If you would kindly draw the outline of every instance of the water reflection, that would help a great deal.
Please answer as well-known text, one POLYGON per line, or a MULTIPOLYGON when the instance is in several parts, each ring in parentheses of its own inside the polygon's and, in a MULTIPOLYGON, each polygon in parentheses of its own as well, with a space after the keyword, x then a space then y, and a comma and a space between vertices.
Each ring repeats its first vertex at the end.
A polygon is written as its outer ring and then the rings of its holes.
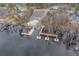
POLYGON ((30 37, 32 38, 24 37, 26 36, 22 37, 18 34, 19 27, 15 27, 16 29, 16 31, 13 30, 15 29, 9 28, 10 30, 5 31, 1 32, 0 33, 0 55, 10 55, 8 56, 12 55, 16 55, 14 56, 18 55, 22 55, 20 56, 25 55, 30 55, 28 56, 32 55, 32 56, 36 55, 34 56, 39 55, 53 55, 57 56, 70 55, 74 55, 74 54, 73 50, 68 50, 66 49, 64 44, 63 43, 59 45, 56 44, 52 42, 43 40, 37 40, 36 37, 38 34, 37 32, 34 32, 32 36, 30 37))

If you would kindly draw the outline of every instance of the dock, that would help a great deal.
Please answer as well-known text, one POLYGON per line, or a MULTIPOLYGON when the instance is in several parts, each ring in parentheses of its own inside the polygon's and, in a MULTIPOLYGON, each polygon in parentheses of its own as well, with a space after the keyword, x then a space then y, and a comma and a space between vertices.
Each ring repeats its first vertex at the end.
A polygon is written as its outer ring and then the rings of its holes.
POLYGON ((21 34, 24 35, 28 36, 32 35, 33 31, 34 33, 34 28, 33 28, 27 33, 22 32, 21 34))
POLYGON ((42 33, 42 29, 43 30, 45 26, 42 26, 42 27, 39 34, 40 34, 40 36, 52 37, 53 37, 57 38, 58 36, 59 35, 54 34, 42 33))

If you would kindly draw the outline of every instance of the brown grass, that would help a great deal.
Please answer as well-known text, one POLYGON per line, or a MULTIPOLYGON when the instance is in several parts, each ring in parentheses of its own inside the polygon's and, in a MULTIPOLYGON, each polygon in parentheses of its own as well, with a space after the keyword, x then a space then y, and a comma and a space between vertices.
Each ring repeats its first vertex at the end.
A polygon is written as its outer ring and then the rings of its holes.
POLYGON ((49 19, 47 19, 43 20, 43 23, 46 27, 47 30, 49 28, 52 27, 52 31, 51 32, 60 30, 58 31, 66 31, 71 33, 79 31, 79 25, 78 24, 74 25, 73 25, 69 19, 66 14, 62 13, 59 13, 61 14, 57 14, 59 15, 58 20, 57 17, 58 16, 54 15, 54 20, 53 17, 50 25, 50 16, 49 19))

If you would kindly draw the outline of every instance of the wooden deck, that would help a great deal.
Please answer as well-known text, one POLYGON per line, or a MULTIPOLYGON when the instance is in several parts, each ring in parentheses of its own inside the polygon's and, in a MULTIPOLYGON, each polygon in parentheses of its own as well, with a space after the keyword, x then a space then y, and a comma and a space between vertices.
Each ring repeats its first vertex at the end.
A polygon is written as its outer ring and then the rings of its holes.
POLYGON ((34 28, 33 28, 27 33, 22 33, 20 34, 28 36, 32 35, 33 31, 34 33, 34 28))
POLYGON ((42 26, 42 27, 39 34, 41 35, 39 36, 43 36, 52 37, 56 37, 56 39, 58 35, 54 34, 42 33, 42 29, 43 30, 45 26, 42 26))
POLYGON ((57 35, 56 34, 52 34, 44 33, 40 33, 41 36, 53 37, 57 37, 57 35))

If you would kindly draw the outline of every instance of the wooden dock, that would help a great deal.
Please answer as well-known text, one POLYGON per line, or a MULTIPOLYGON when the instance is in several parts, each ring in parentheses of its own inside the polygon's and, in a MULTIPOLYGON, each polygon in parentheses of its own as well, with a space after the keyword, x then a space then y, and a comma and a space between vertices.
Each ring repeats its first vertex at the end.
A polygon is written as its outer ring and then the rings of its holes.
POLYGON ((28 36, 32 35, 33 31, 34 33, 34 28, 33 28, 27 33, 22 33, 20 34, 28 36))
POLYGON ((52 37, 56 37, 57 39, 58 35, 54 34, 42 33, 42 29, 43 30, 45 26, 42 26, 42 27, 39 34, 40 34, 40 36, 52 37))
POLYGON ((40 33, 41 36, 53 37, 57 37, 57 35, 56 34, 52 34, 44 33, 40 33))

